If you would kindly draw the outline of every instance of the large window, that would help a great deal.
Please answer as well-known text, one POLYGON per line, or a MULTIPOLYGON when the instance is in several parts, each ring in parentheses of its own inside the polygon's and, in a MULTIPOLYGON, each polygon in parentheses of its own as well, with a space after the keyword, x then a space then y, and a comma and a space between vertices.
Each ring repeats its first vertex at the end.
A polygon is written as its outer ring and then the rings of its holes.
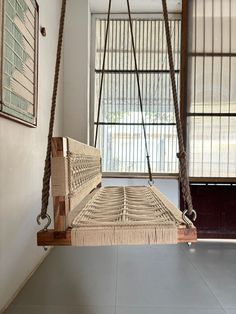
MULTIPOLYGON (((129 24, 127 17, 120 17, 114 16, 110 24, 101 107, 98 138, 98 146, 101 150, 103 161, 103 172, 138 173, 147 173, 146 157, 136 78, 134 70, 134 62, 129 24)), ((152 171, 159 174, 174 174, 178 172, 178 163, 176 156, 178 149, 174 111, 170 82, 167 50, 163 17, 155 15, 155 19, 148 17, 134 17, 133 26, 139 73, 145 120, 152 171)), ((96 16, 94 23, 95 45, 94 50, 95 68, 91 80, 95 82, 94 91, 94 113, 93 118, 94 130, 96 127, 97 109, 102 68, 102 60, 104 52, 104 41, 107 22, 103 17, 96 16)), ((181 27, 180 17, 172 14, 170 22, 171 34, 174 55, 177 86, 179 90, 181 27)))
POLYGON ((236 0, 188 0, 189 8, 190 27, 189 32, 189 53, 188 58, 189 62, 188 111, 188 138, 190 157, 190 175, 197 177, 236 177, 236 39, 235 35, 236 25, 236 0))

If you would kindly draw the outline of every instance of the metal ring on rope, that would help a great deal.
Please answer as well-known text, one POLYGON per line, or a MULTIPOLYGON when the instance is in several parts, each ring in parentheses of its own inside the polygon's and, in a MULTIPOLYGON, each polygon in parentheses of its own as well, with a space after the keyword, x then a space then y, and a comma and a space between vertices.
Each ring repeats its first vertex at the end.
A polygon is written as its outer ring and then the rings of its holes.
POLYGON ((156 182, 152 179, 153 180, 148 180, 148 183, 151 188, 154 184, 156 182))
MULTIPOLYGON (((187 226, 187 227, 191 227, 191 224, 189 218, 187 217, 188 213, 188 211, 189 210, 185 209, 182 214, 182 219, 183 219, 187 226)), ((195 210, 193 208, 191 215, 192 217, 193 215, 192 220, 193 221, 195 221, 197 217, 197 214, 195 210)))
POLYGON ((41 224, 41 223, 40 219, 44 220, 45 219, 49 220, 48 221, 45 225, 43 229, 45 231, 47 231, 49 226, 50 226, 51 222, 51 218, 47 213, 45 217, 46 218, 42 218, 41 214, 40 213, 37 217, 37 222, 40 226, 41 224))

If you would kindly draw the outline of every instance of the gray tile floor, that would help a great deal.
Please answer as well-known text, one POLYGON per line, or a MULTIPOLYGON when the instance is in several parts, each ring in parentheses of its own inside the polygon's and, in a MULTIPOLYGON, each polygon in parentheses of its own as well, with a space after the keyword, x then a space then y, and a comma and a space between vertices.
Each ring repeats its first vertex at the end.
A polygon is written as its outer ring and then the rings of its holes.
POLYGON ((10 314, 221 314, 225 313, 236 314, 236 244, 216 243, 194 243, 190 248, 186 245, 126 247, 100 248, 55 248, 5 313, 10 314))

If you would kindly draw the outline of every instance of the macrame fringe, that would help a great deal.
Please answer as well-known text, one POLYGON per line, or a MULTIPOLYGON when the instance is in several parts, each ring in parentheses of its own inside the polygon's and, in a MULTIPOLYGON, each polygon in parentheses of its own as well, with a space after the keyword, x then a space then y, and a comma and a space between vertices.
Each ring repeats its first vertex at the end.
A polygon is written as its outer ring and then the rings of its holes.
POLYGON ((73 246, 100 246, 123 245, 144 245, 167 244, 177 244, 177 227, 172 225, 165 225, 163 226, 131 226, 119 227, 115 226, 109 227, 89 227, 73 228, 71 234, 71 240, 73 246))

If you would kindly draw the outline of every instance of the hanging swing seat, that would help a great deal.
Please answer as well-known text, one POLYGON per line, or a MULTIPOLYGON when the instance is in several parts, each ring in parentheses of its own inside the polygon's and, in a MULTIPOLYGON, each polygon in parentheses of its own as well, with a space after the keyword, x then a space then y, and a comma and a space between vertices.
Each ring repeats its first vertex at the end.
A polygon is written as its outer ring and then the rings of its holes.
MULTIPOLYGON (((187 162, 179 110, 170 33, 166 0, 162 0, 167 42, 170 72, 179 146, 180 181, 182 186, 183 198, 187 208, 183 213, 179 210, 154 186, 101 187, 102 178, 100 153, 97 149, 68 138, 52 138, 55 115, 56 104, 60 67, 66 4, 67 0, 63 0, 62 3, 53 93, 49 128, 47 152, 46 156, 43 183, 41 212, 37 218, 38 223, 46 218, 48 222, 42 231, 37 234, 38 245, 45 246, 53 245, 94 246, 138 244, 172 244, 184 242, 195 242, 197 238, 197 232, 191 221, 186 217, 186 213, 196 219, 196 213, 193 209, 187 170, 187 162), (47 213, 50 185, 50 176, 52 180, 52 190, 54 213, 54 230, 48 230, 51 220, 47 213)), ((140 109, 141 113, 149 178, 149 182, 153 181, 144 119, 144 115, 133 31, 129 0, 127 0, 127 4, 138 90, 140 109)), ((106 52, 110 17, 111 0, 109 0, 109 4, 103 61, 103 68, 99 96, 97 122, 99 121, 106 52)), ((98 122, 95 135, 95 148, 97 142, 98 134, 98 122)))
POLYGON ((52 138, 52 190, 54 210, 54 230, 43 230, 38 233, 38 245, 46 246, 51 245, 94 246, 149 244, 171 244, 183 242, 194 242, 197 238, 196 229, 189 220, 188 226, 182 218, 182 212, 178 209, 154 186, 124 186, 101 187, 101 159, 99 150, 95 148, 78 142, 69 138, 52 138))

